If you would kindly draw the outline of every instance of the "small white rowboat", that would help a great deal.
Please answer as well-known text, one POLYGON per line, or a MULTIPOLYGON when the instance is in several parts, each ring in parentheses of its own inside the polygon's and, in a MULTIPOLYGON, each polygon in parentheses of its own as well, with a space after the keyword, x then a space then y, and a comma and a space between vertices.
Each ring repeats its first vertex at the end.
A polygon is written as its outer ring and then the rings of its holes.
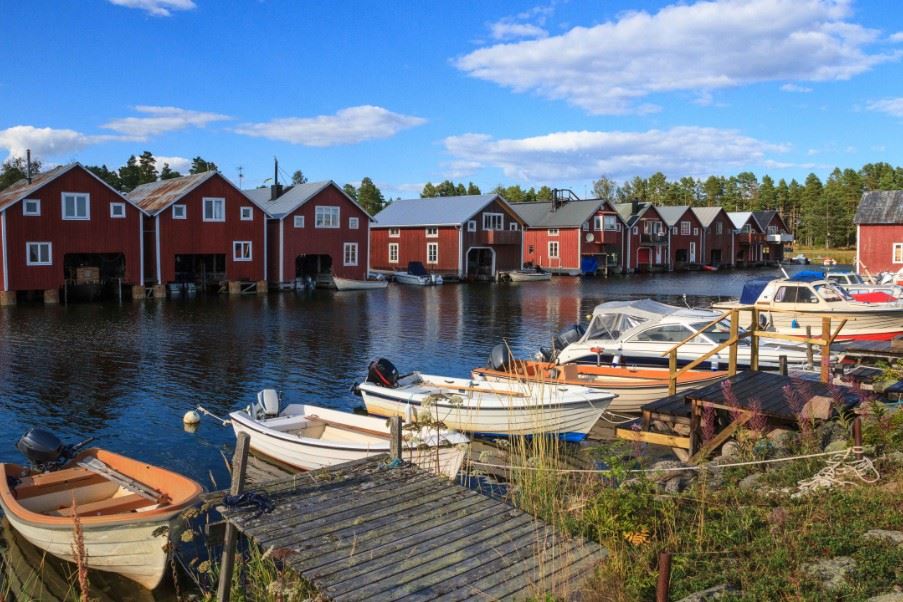
POLYGON ((508 276, 512 282, 524 282, 543 281, 547 281, 551 279, 551 273, 549 272, 530 270, 523 270, 521 271, 508 272, 508 276))
POLYGON ((333 276, 333 280, 336 287, 339 291, 358 290, 382 289, 387 287, 388 281, 384 279, 364 280, 358 280, 342 278, 333 276))

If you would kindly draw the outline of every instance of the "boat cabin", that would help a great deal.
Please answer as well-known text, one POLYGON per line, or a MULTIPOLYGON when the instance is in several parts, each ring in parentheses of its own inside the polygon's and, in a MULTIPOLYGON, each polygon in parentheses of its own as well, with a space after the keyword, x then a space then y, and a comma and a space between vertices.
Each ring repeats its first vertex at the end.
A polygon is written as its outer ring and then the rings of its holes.
POLYGON ((826 280, 821 272, 803 271, 789 278, 773 280, 756 279, 745 283, 739 303, 748 305, 755 304, 777 305, 790 309, 803 309, 813 312, 812 305, 818 305, 825 306, 829 304, 845 301, 855 300, 841 288, 826 280))

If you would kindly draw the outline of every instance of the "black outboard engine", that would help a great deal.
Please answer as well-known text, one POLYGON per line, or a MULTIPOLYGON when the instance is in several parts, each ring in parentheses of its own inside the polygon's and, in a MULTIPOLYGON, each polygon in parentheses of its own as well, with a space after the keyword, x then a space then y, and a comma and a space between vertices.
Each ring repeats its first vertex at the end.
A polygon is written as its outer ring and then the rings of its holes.
POLYGON ((396 367, 388 360, 384 358, 380 358, 370 364, 368 371, 367 381, 375 384, 389 388, 396 388, 398 385, 399 373, 396 367))
POLYGON ((490 353, 489 360, 489 367, 494 370, 499 371, 509 371, 513 364, 513 359, 511 355, 509 347, 505 343, 500 343, 493 347, 490 353))
POLYGON ((34 467, 43 467, 55 464, 65 452, 66 449, 61 440, 52 433, 43 429, 33 428, 23 435, 16 444, 17 449, 26 457, 34 467))
POLYGON ((560 351, 569 345, 578 341, 582 338, 586 331, 585 327, 579 324, 575 324, 559 332, 559 333, 553 340, 553 348, 544 347, 540 349, 540 353, 545 361, 553 361, 557 356, 560 351))

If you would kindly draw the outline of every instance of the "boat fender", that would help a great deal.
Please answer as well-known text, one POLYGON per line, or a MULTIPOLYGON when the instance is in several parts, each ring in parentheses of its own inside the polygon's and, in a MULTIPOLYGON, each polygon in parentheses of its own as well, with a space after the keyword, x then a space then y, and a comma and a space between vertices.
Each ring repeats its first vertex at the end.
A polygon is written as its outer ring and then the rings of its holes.
POLYGON ((718 371, 719 369, 719 361, 717 357, 717 356, 712 358, 710 362, 711 370, 714 371, 718 371))
POLYGON ((612 367, 616 368, 620 366, 621 362, 622 359, 620 354, 614 354, 612 360, 612 367))
POLYGON ((388 388, 397 388, 399 379, 399 373, 396 367, 387 359, 383 358, 379 358, 370 364, 368 371, 367 381, 388 388))
POLYGON ((183 417, 183 424, 188 425, 197 425, 200 421, 200 416, 197 412, 193 410, 189 410, 183 417))
POLYGON ((799 324, 797 320, 795 319, 794 318, 791 322, 791 328, 797 329, 798 327, 799 329, 799 324))
POLYGON ((509 371, 513 364, 513 359, 511 355, 510 350, 505 343, 500 343, 493 347, 490 353, 489 360, 489 367, 494 370, 499 371, 509 371))

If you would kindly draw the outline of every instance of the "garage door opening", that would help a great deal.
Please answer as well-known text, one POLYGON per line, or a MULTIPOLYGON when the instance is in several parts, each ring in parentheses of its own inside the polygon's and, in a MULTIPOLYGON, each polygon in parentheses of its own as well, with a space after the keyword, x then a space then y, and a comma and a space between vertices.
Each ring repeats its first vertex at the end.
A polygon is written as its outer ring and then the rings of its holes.
POLYGON ((492 279, 495 275, 495 253, 493 249, 486 247, 479 247, 475 248, 470 248, 467 253, 467 277, 475 279, 492 279))
POLYGON ((65 255, 63 260, 64 274, 63 302, 82 301, 92 301, 104 299, 119 299, 123 287, 129 284, 124 282, 125 270, 125 256, 121 253, 77 253, 65 255))
POLYGON ((295 269, 296 286, 300 288, 309 288, 314 286, 331 288, 333 286, 332 275, 332 259, 330 255, 322 254, 308 254, 296 256, 295 269))
POLYGON ((192 284, 201 290, 207 292, 214 292, 219 289, 221 282, 226 281, 226 254, 181 254, 175 256, 175 284, 184 285, 192 284))

